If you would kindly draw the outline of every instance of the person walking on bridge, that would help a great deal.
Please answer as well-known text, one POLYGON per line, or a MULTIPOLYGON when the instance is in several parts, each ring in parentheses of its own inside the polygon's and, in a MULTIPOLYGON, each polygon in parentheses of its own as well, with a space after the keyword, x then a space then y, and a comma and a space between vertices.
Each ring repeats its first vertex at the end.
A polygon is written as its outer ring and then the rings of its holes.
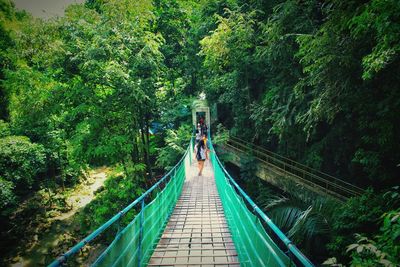
POLYGON ((198 162, 198 167, 199 171, 198 176, 201 176, 204 167, 204 163, 206 159, 206 154, 207 148, 206 143, 204 139, 201 139, 195 147, 196 149, 196 158, 198 162))

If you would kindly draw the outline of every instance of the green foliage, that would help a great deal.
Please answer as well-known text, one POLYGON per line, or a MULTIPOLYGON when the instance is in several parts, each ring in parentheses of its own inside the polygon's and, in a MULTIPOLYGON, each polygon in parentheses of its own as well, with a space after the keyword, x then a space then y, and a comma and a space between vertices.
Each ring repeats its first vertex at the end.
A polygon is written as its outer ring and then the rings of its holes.
POLYGON ((110 2, 102 6, 103 17, 91 10, 78 6, 71 7, 67 12, 67 19, 64 23, 66 38, 70 41, 66 44, 71 52, 68 59, 75 67, 79 74, 74 80, 73 92, 66 90, 60 92, 70 100, 68 104, 72 124, 76 126, 76 131, 72 133, 72 143, 78 148, 75 152, 76 157, 93 162, 118 162, 130 160, 137 161, 141 160, 145 161, 148 153, 148 136, 143 132, 147 132, 154 105, 153 97, 156 89, 155 85, 159 71, 162 57, 159 48, 163 41, 162 37, 149 31, 149 18, 146 10, 151 10, 151 4, 145 1, 138 5, 125 1, 116 1, 112 6, 110 2), (128 23, 132 16, 143 13, 137 25, 128 23), (86 23, 80 23, 82 14, 86 17, 86 23), (86 96, 84 100, 80 98, 82 93, 86 96), (120 27, 115 27, 116 23, 120 23, 120 27), (135 43, 128 41, 135 39, 135 43))
POLYGON ((10 130, 9 125, 8 123, 3 121, 4 120, 0 120, 0 138, 2 138, 10 135, 11 134, 10 130))
POLYGON ((213 144, 218 145, 224 145, 229 139, 229 132, 221 123, 217 125, 216 130, 217 128, 215 136, 213 138, 213 144))
MULTIPOLYGON (((217 104, 218 118, 232 134, 265 146, 272 150, 362 186, 384 189, 397 184, 400 144, 398 116, 400 112, 400 62, 399 21, 400 7, 397 0, 346 1, 334 0, 324 3, 314 0, 255 1, 233 0, 184 1, 178 0, 88 0, 85 4, 68 6, 65 17, 46 21, 35 19, 23 12, 17 12, 9 0, 0 0, 0 176, 2 208, 16 203, 15 193, 30 189, 41 174, 46 188, 75 183, 80 170, 90 164, 122 164, 125 174, 151 173, 157 143, 148 136, 151 122, 160 122, 166 130, 165 146, 159 149, 156 165, 166 168, 172 167, 184 152, 191 130, 186 124, 190 124, 190 105, 195 94, 205 91, 210 105, 217 104)), ((376 217, 389 207, 388 198, 370 193, 352 200, 339 210, 332 224, 334 239, 330 246, 332 252, 342 258, 346 246, 353 242, 348 238, 353 232, 378 231, 376 217)), ((304 232, 307 237, 319 235, 317 225, 323 225, 322 220, 314 216, 320 209, 310 205, 298 206, 291 199, 278 199, 275 206, 283 227, 300 243, 306 242, 298 233, 304 232)), ((91 230, 119 207, 110 198, 119 198, 117 190, 109 193, 89 211, 96 214, 96 221, 87 223, 91 230)), ((126 198, 141 186, 141 182, 123 178, 115 178, 126 190, 120 188, 126 198)), ((253 165, 250 159, 244 162, 246 177, 253 176, 253 165)), ((215 140, 223 142, 228 134, 223 130, 215 140)), ((119 188, 117 183, 109 182, 110 187, 119 188)))
POLYGON ((156 164, 161 167, 167 170, 172 168, 184 154, 192 134, 192 130, 190 125, 182 125, 176 130, 171 129, 167 130, 167 135, 165 138, 165 146, 159 149, 159 155, 158 153, 156 164))
POLYGON ((209 74, 204 85, 208 99, 217 103, 228 105, 231 107, 231 113, 224 116, 234 116, 233 130, 243 135, 246 130, 250 131, 249 122, 250 95, 249 88, 253 75, 258 75, 252 57, 254 46, 254 32, 253 27, 255 23, 253 19, 253 14, 245 14, 227 9, 225 9, 225 16, 216 16, 218 20, 217 23, 218 27, 214 30, 210 36, 207 36, 200 41, 201 47, 200 55, 204 57, 203 65, 209 74))
POLYGON ((377 241, 382 250, 387 253, 388 257, 394 264, 399 265, 400 263, 400 210, 393 210, 383 215, 383 224, 380 230, 380 234, 377 238, 377 241))
MULTIPOLYGON (((185 66, 191 66, 187 61, 187 40, 188 20, 178 1, 131 1, 127 0, 89 1, 84 5, 72 5, 67 8, 64 17, 47 20, 40 20, 16 11, 10 1, 0 0, 0 178, 0 200, 2 232, 6 236, 12 226, 9 215, 3 212, 11 206, 22 204, 17 201, 43 186, 47 203, 38 204, 46 210, 48 199, 56 201, 50 191, 76 184, 80 173, 87 165, 120 164, 126 176, 107 181, 106 188, 88 208, 82 223, 83 230, 93 230, 143 192, 142 188, 154 180, 145 181, 146 176, 151 177, 154 160, 155 143, 149 133, 150 126, 155 120, 167 128, 189 123, 191 97, 183 94, 188 88, 190 73, 185 66)), ((190 127, 183 127, 177 131, 179 140, 171 140, 178 146, 170 146, 172 158, 167 158, 173 166, 181 152, 178 147, 186 147, 191 133, 190 127)), ((134 212, 126 215, 122 223, 128 222, 134 216, 134 212)), ((38 213, 40 209, 32 209, 32 214, 38 213)), ((196 57, 196 52, 189 54, 192 58, 196 57)))
POLYGON ((49 108, 48 102, 56 82, 47 75, 33 69, 27 66, 21 66, 17 71, 7 71, 5 85, 9 93, 10 102, 9 103, 10 117, 12 126, 17 134, 28 136, 31 140, 46 143, 48 137, 47 132, 51 129, 52 123, 50 119, 49 108))
POLYGON ((1 176, 0 178, 0 210, 2 210, 2 211, 7 207, 14 205, 16 202, 16 197, 13 191, 14 189, 14 184, 10 181, 4 180, 1 176))
POLYGON ((353 233, 359 233, 365 235, 370 238, 378 232, 379 226, 379 219, 383 213, 389 211, 400 204, 400 199, 397 191, 389 191, 383 194, 379 194, 373 191, 369 191, 360 197, 351 199, 346 202, 345 205, 339 208, 335 211, 333 216, 334 220, 332 224, 333 238, 332 242, 328 246, 328 247, 332 254, 336 256, 340 262, 347 262, 348 258, 344 251, 346 247, 353 243, 353 233))
POLYGON ((1 219, 6 218, 19 202, 19 198, 33 189, 37 189, 43 182, 43 175, 46 168, 46 155, 44 147, 39 144, 31 143, 28 137, 22 136, 8 136, 0 138, 0 209, 1 219))
MULTIPOLYGON (((10 62, 10 58, 7 52, 7 50, 13 46, 14 42, 9 29, 9 24, 14 22, 16 13, 14 9, 11 1, 7 0, 0 0, 0 81, 4 81, 4 71, 7 66, 10 62)), ((8 105, 8 100, 7 93, 2 83, 0 83, 0 119, 7 119, 9 114, 7 109, 8 105)))
POLYGON ((158 33, 152 31, 153 11, 152 1, 142 1, 136 4, 129 1, 93 1, 86 5, 97 10, 93 10, 82 5, 72 5, 67 8, 65 17, 48 21, 36 20, 28 17, 16 25, 9 26, 14 47, 10 48, 6 54, 12 61, 4 71, 5 75, 4 85, 7 93, 10 124, 14 134, 25 135, 35 142, 42 144, 46 149, 48 164, 47 175, 60 177, 62 182, 72 184, 76 181, 80 170, 90 163, 99 165, 104 164, 122 163, 127 166, 141 162, 150 167, 150 143, 148 131, 158 104, 154 96, 158 81, 163 71, 163 56, 159 50, 165 39, 158 33))
POLYGON ((393 210, 383 215, 383 224, 377 236, 372 240, 356 234, 357 239, 357 243, 349 245, 346 252, 351 252, 352 257, 351 266, 386 266, 390 267, 398 266, 400 263, 400 241, 399 243, 400 235, 400 214, 399 210, 393 210))
POLYGON ((364 56, 362 60, 363 72, 362 79, 371 79, 378 73, 389 65, 394 61, 399 58, 400 48, 399 37, 400 39, 400 19, 398 11, 399 7, 397 1, 385 1, 373 0, 375 1, 370 1, 362 6, 354 17, 350 21, 349 26, 353 37, 361 39, 367 35, 373 35, 375 39, 375 43, 370 53, 364 56))
POLYGON ((385 185, 393 185, 398 174, 396 152, 398 148, 398 125, 394 116, 399 113, 399 79, 394 73, 399 69, 398 50, 398 6, 396 1, 370 1, 366 3, 355 1, 337 1, 324 5, 315 0, 299 1, 288 0, 266 4, 262 2, 253 3, 251 7, 233 5, 222 14, 217 13, 214 30, 200 41, 201 47, 199 55, 204 57, 203 70, 206 74, 204 87, 210 102, 220 104, 219 119, 227 125, 232 133, 249 140, 254 140, 280 153, 359 184, 382 187, 378 180, 385 180, 385 185))
MULTIPOLYGON (((95 199, 86 206, 80 216, 81 228, 81 233, 88 233, 96 229, 129 204, 143 193, 142 182, 144 175, 144 170, 141 166, 136 167, 132 166, 132 171, 129 177, 118 174, 111 175, 106 181, 104 187, 105 189, 98 194, 95 199)), ((120 226, 127 225, 133 218, 135 214, 135 209, 126 214, 120 222, 120 226)), ((116 233, 109 233, 108 238, 113 238, 116 233)))
POLYGON ((192 97, 188 97, 184 95, 184 89, 186 85, 185 81, 181 78, 177 78, 172 82, 168 80, 160 81, 156 93, 158 110, 161 123, 167 128, 172 126, 176 128, 183 124, 191 124, 191 110, 190 110, 193 99, 192 97))
POLYGON ((260 179, 255 176, 257 169, 256 161, 257 163, 257 161, 255 157, 251 155, 246 155, 240 158, 240 166, 241 164, 240 173, 240 177, 245 181, 253 181, 258 180, 260 179))
MULTIPOLYGON (((259 205, 279 228, 311 259, 316 262, 321 262, 327 254, 327 250, 320 244, 327 241, 330 237, 331 229, 329 221, 332 217, 331 210, 338 204, 327 199, 315 197, 313 194, 308 194, 304 191, 297 194, 291 193, 283 195, 278 195, 270 189, 260 184, 258 187, 256 200, 259 205)), ((294 188, 291 190, 302 190, 294 188)))
POLYGON ((180 7, 180 3, 175 0, 154 0, 155 16, 156 16, 155 27, 162 35, 166 41, 161 47, 161 51, 164 55, 166 66, 171 69, 171 75, 175 76, 180 73, 173 73, 176 72, 180 72, 181 66, 184 60, 183 50, 186 45, 187 40, 185 38, 188 25, 188 20, 187 16, 180 7))
POLYGON ((30 189, 34 183, 38 183, 40 181, 38 175, 45 170, 46 162, 45 152, 42 145, 31 143, 27 137, 17 136, 9 136, 0 139, 0 174, 3 179, 10 182, 16 186, 16 190, 20 192, 30 189))
MULTIPOLYGON (((370 54, 383 44, 378 36, 382 34, 389 40, 393 39, 393 34, 385 29, 386 25, 396 25, 395 18, 389 13, 395 10, 394 1, 389 1, 384 4, 378 4, 373 1, 369 5, 356 2, 335 2, 335 6, 329 10, 329 19, 320 28, 317 33, 311 36, 301 36, 296 39, 300 46, 297 55, 306 75, 296 86, 300 96, 311 100, 308 109, 298 113, 298 120, 305 128, 309 132, 315 131, 322 121, 332 125, 330 132, 340 132, 343 127, 348 140, 354 140, 352 144, 347 141, 348 145, 346 149, 339 149, 334 153, 346 155, 347 162, 340 163, 348 168, 350 172, 368 176, 373 180, 379 177, 383 180, 388 179, 393 179, 395 163, 390 159, 389 152, 393 145, 397 147, 397 142, 391 142, 395 139, 393 135, 397 130, 392 127, 395 119, 391 116, 400 105, 391 101, 398 90, 392 90, 399 81, 387 72, 389 67, 395 69, 399 66, 394 59, 388 61, 382 57, 380 75, 374 76, 374 82, 362 81, 372 72, 368 70, 362 71, 361 61, 365 65, 366 59, 377 56, 374 52, 370 54), (378 24, 385 33, 373 30, 378 24), (392 11, 383 10, 389 6, 393 7, 392 11), (357 122, 356 127, 352 128, 353 121, 357 122), (364 168, 362 174, 358 171, 360 167, 364 168), (374 6, 376 10, 365 11, 374 6), (375 38, 379 44, 375 46, 375 38), (382 9, 378 11, 377 4, 382 9), (378 16, 369 16, 374 13, 378 16), (368 19, 364 16, 368 13, 368 19)), ((396 49, 397 43, 390 41, 390 49, 396 49)))

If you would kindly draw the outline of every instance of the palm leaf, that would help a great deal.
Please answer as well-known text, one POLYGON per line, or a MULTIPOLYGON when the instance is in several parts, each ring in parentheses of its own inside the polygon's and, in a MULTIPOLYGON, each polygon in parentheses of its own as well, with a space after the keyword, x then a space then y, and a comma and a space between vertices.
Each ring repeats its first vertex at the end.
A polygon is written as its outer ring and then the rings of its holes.
POLYGON ((256 199, 259 204, 266 212, 275 224, 293 241, 297 244, 300 245, 305 252, 310 251, 315 247, 314 240, 317 240, 319 236, 327 236, 330 232, 330 228, 327 220, 324 216, 324 211, 330 203, 323 199, 317 199, 311 195, 302 195, 301 199, 289 194, 289 196, 275 195, 270 188, 268 189, 263 188, 259 190, 259 194, 256 199))

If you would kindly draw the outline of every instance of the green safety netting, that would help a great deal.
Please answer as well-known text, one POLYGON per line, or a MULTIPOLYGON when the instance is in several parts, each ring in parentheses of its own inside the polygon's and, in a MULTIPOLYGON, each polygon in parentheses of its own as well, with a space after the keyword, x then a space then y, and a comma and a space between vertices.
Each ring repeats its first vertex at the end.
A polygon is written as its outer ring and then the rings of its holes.
MULTIPOLYGON (((137 203, 141 203, 142 207, 139 213, 122 231, 118 233, 115 239, 97 259, 92 266, 146 266, 157 244, 181 193, 185 178, 191 164, 193 151, 193 144, 192 139, 184 156, 174 168, 160 180, 170 177, 169 181, 164 188, 149 204, 145 205, 144 198, 155 188, 159 186, 160 181, 139 198, 110 220, 52 263, 50 266, 59 266, 97 236, 115 222, 137 203)), ((246 194, 236 183, 224 168, 214 152, 213 146, 210 140, 211 151, 211 160, 217 187, 239 259, 241 266, 291 266, 295 265, 290 259, 274 242, 266 232, 259 218, 248 209, 243 197, 249 202, 252 207, 279 237, 295 257, 305 266, 309 267, 314 266, 269 219, 259 209, 246 194), (236 192, 235 187, 240 193, 236 192)))
MULTIPOLYGON (((259 218, 250 212, 241 196, 235 190, 229 181, 215 153, 211 153, 211 157, 217 188, 219 193, 226 217, 238 255, 241 266, 294 266, 290 259, 274 242, 266 232, 259 218)), ((213 147, 211 141, 209 146, 213 147)))
POLYGON ((175 167, 170 180, 164 189, 148 204, 143 207, 130 224, 119 233, 114 240, 95 262, 93 266, 146 266, 159 239, 168 221, 168 219, 181 193, 185 177, 185 170, 187 170, 190 164, 192 152, 192 146, 190 145, 184 159, 175 167))

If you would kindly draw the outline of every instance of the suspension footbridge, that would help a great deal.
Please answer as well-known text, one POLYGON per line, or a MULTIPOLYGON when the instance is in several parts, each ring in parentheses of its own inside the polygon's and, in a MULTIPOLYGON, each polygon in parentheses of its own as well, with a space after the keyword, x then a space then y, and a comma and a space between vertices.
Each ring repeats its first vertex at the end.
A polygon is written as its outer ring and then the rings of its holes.
POLYGON ((203 176, 198 176, 193 155, 193 140, 191 140, 185 154, 177 165, 140 197, 64 254, 52 262, 49 266, 60 266, 69 261, 86 245, 102 234, 110 227, 118 223, 125 214, 135 207, 140 209, 136 216, 125 228, 118 232, 112 243, 98 256, 91 266, 240 266, 314 266, 301 252, 250 198, 227 172, 215 153, 210 139, 211 150, 203 176), (146 199, 155 192, 159 193, 147 204, 146 199))
MULTIPOLYGON (((119 229, 114 239, 89 265, 94 266, 120 267, 131 266, 266 266, 270 267, 281 266, 314 266, 292 242, 252 200, 235 181, 224 167, 216 154, 208 131, 209 158, 205 163, 202 177, 198 175, 194 156, 194 141, 192 137, 184 155, 174 167, 163 177, 142 195, 65 253, 52 262, 49 266, 59 266, 73 262, 77 254, 83 247, 92 242, 112 227, 119 229), (136 216, 127 226, 120 230, 120 221, 126 214, 134 209, 137 211, 136 216)), ((193 124, 195 128, 199 116, 203 117, 206 126, 210 127, 210 110, 205 100, 193 102, 193 124)))

